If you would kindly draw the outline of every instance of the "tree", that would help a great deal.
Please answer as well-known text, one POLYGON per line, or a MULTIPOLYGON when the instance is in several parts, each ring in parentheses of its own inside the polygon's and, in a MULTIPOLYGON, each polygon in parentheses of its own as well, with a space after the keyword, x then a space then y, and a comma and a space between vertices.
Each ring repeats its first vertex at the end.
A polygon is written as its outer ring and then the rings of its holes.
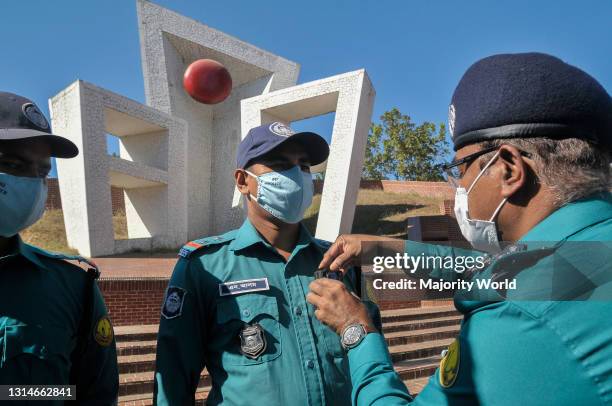
POLYGON ((434 123, 424 122, 417 126, 412 122, 410 117, 401 113, 396 107, 382 114, 380 123, 372 123, 368 137, 363 174, 363 178, 376 180, 385 179, 434 181, 443 180, 441 167, 442 161, 448 152, 445 127, 442 122, 437 128, 434 123))

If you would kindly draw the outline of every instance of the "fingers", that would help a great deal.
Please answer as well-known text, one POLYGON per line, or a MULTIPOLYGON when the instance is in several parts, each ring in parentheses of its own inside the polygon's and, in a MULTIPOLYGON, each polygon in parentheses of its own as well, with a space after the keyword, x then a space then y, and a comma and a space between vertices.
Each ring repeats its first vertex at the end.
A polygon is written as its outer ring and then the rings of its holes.
POLYGON ((316 294, 312 292, 309 292, 306 296, 306 300, 316 308, 320 307, 324 301, 324 300, 321 296, 316 294))
POLYGON ((333 262, 329 266, 329 270, 334 271, 340 271, 344 273, 354 264, 355 256, 349 252, 345 252, 335 258, 333 262))
POLYGON ((335 292, 338 292, 339 290, 346 289, 345 285, 341 282, 336 280, 325 278, 315 280, 309 284, 309 288, 311 292, 319 296, 333 296, 335 292))
POLYGON ((314 315, 320 321, 335 331, 340 334, 345 327, 352 322, 357 322, 366 325, 372 324, 368 316, 367 310, 359 298, 352 292, 350 292, 342 282, 335 280, 322 278, 311 282, 309 286, 310 290, 305 299, 315 307, 314 315))
POLYGON ((318 266, 318 269, 325 269, 329 267, 329 266, 337 256, 343 252, 344 239, 341 234, 336 240, 329 248, 324 255, 322 260, 318 266))

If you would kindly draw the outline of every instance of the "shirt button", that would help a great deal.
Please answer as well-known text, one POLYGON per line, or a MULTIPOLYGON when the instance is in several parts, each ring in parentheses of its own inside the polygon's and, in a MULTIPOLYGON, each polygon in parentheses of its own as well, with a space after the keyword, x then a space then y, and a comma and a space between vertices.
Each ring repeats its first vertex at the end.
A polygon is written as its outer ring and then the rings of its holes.
POLYGON ((295 313, 295 315, 300 316, 302 315, 302 310, 300 306, 296 306, 294 311, 295 313))
POLYGON ((315 365, 313 360, 309 360, 305 363, 307 368, 312 369, 313 369, 315 365))
POLYGON ((246 309, 244 311, 243 309, 243 313, 242 311, 244 317, 249 317, 251 314, 250 310, 246 309))

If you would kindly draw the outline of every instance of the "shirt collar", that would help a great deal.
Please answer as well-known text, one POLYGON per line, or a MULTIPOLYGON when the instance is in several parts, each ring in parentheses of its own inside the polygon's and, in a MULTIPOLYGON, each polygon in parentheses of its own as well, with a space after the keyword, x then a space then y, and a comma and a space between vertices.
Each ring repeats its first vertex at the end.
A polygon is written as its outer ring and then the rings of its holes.
POLYGON ((561 241, 596 223, 612 218, 612 195, 608 192, 602 192, 567 204, 558 209, 543 220, 522 237, 520 241, 530 241, 534 242, 539 241, 561 241))
POLYGON ((11 248, 9 254, 6 256, 14 256, 21 255, 40 268, 45 268, 45 267, 36 254, 31 246, 23 242, 23 241, 18 234, 10 239, 11 248))
MULTIPOLYGON (((251 246, 260 243, 273 250, 273 248, 260 234, 252 224, 248 218, 247 218, 237 232, 234 239, 230 244, 229 248, 235 251, 243 249, 251 246)), ((302 223, 300 223, 299 234, 297 243, 294 249, 293 254, 297 253, 301 249, 311 244, 312 243, 317 243, 310 233, 302 223)))

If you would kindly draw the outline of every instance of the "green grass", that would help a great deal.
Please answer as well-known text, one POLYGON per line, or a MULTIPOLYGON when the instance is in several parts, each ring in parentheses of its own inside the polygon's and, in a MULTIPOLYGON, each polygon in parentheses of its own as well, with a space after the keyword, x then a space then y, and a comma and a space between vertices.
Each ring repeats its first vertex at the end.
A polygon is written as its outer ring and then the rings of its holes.
MULTIPOLYGON (((425 197, 415 194, 393 193, 376 190, 360 189, 353 224, 352 233, 379 235, 400 238, 407 238, 406 222, 409 217, 425 215, 435 215, 440 213, 439 205, 443 199, 425 197)), ((310 231, 314 233, 322 196, 319 194, 314 197, 313 204, 306 212, 304 222, 310 231)))
MULTIPOLYGON (((362 189, 359 192, 352 232, 388 236, 399 238, 406 238, 406 221, 410 216, 432 215, 439 214, 439 205, 443 198, 431 198, 413 194, 404 194, 362 189)), ((77 254, 76 250, 68 247, 65 231, 63 214, 61 210, 47 210, 40 221, 21 233, 22 238, 27 242, 47 250, 72 254, 77 254)), ((315 229, 322 196, 318 194, 314 196, 313 204, 306 213, 304 223, 313 234, 315 229)), ((127 224, 125 212, 114 213, 113 220, 115 239, 127 239, 127 224)))

